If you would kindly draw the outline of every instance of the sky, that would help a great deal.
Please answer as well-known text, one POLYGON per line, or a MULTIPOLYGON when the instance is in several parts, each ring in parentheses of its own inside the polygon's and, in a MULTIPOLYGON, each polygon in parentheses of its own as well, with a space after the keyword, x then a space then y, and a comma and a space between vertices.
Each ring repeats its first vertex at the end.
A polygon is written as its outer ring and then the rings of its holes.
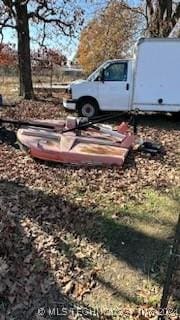
MULTIPOLYGON (((46 43, 49 48, 62 50, 61 51, 62 53, 66 55, 69 60, 72 60, 76 53, 78 45, 79 40, 78 39, 80 35, 80 31, 78 34, 76 39, 71 39, 67 37, 63 36, 56 37, 52 37, 52 31, 50 35, 50 36, 46 43)), ((104 7, 107 2, 107 0, 76 0, 79 6, 83 9, 85 13, 84 17, 85 23, 86 23, 95 16, 96 12, 104 7)), ((14 30, 12 33, 12 30, 8 28, 4 30, 4 42, 9 42, 15 44, 16 44, 16 34, 14 30)), ((39 47, 36 41, 33 41, 33 39, 37 33, 37 28, 30 27, 30 34, 32 38, 31 45, 31 49, 35 49, 39 47)), ((128 0, 129 4, 133 6, 137 6, 140 1, 141 0, 128 0)), ((59 1, 61 0, 56 0, 59 1)))

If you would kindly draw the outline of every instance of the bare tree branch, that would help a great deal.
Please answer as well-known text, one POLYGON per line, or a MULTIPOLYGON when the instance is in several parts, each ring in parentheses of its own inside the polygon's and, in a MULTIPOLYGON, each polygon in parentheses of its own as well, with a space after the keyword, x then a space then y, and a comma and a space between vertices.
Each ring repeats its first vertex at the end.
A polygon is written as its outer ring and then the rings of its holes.
POLYGON ((0 19, 0 29, 7 28, 17 29, 16 28, 16 26, 10 23, 9 24, 10 18, 8 17, 6 18, 2 21, 0 19))

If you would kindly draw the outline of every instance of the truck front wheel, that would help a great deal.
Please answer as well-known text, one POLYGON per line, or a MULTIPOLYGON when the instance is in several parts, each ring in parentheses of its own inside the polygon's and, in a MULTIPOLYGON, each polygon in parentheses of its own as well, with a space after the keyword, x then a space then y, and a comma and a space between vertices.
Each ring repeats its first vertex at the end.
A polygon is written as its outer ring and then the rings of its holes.
POLYGON ((78 115, 81 117, 84 117, 91 118, 99 114, 99 107, 97 102, 93 99, 82 99, 84 100, 80 100, 77 106, 78 115))
POLYGON ((174 112, 173 111, 172 116, 173 121, 178 122, 180 121, 180 112, 174 112))

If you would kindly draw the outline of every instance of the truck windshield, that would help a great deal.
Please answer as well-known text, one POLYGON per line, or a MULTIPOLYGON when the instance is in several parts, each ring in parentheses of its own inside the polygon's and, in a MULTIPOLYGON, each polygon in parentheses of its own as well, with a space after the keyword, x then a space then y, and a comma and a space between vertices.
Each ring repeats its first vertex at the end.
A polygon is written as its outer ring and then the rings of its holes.
POLYGON ((87 79, 89 81, 93 81, 97 79, 98 75, 99 75, 101 70, 106 67, 110 64, 110 61, 107 61, 101 65, 90 75, 89 76, 87 79))

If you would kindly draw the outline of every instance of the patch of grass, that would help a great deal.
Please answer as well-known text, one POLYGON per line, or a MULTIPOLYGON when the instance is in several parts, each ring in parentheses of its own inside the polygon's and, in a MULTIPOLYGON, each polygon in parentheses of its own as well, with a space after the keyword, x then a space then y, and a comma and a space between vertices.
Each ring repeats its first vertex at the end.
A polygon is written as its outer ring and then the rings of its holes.
POLYGON ((140 222, 144 224, 153 225, 153 229, 157 223, 157 225, 168 226, 173 225, 176 221, 179 208, 180 198, 180 188, 175 188, 164 193, 149 189, 145 190, 144 193, 145 198, 143 202, 139 203, 131 201, 122 206, 124 207, 111 204, 111 205, 103 210, 103 214, 107 215, 109 217, 114 217, 118 221, 127 224, 134 224, 140 225, 140 222))
POLYGON ((102 210, 99 211, 99 215, 95 223, 93 232, 96 242, 98 238, 104 245, 108 258, 105 256, 98 261, 99 265, 104 267, 101 277, 99 293, 95 293, 95 300, 104 307, 105 300, 108 299, 110 304, 115 307, 120 303, 126 304, 127 302, 136 305, 145 303, 149 306, 155 307, 160 301, 162 288, 169 255, 170 244, 174 234, 174 228, 177 221, 179 209, 179 200, 180 190, 177 188, 164 192, 159 192, 152 189, 145 190, 145 198, 142 203, 128 202, 124 207, 111 204, 102 210), (112 294, 115 290, 116 294, 112 294), (131 288, 130 292, 128 287, 131 288))

